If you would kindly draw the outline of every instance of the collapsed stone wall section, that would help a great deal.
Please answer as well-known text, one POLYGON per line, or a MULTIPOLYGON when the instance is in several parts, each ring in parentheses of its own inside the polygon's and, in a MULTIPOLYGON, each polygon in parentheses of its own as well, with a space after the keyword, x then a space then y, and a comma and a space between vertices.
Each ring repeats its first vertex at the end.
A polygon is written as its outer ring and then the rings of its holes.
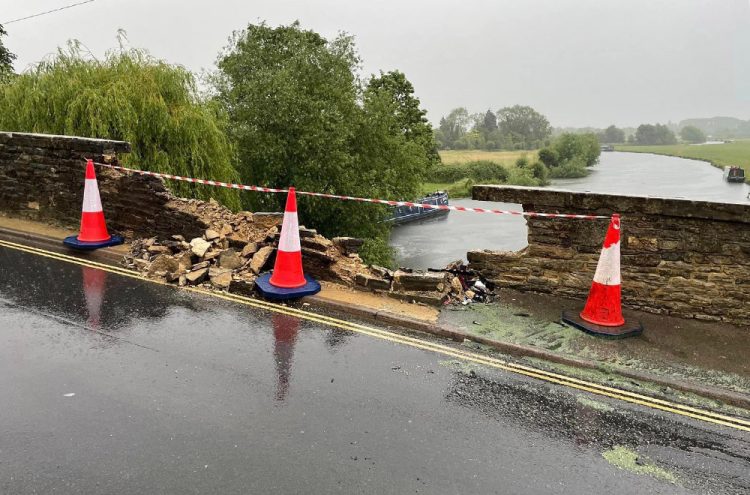
MULTIPOLYGON (((258 271, 272 268, 282 217, 280 213, 233 212, 215 202, 180 198, 172 194, 160 178, 126 173, 106 168, 97 168, 98 185, 109 230, 123 235, 133 242, 133 253, 124 261, 129 267, 174 283, 205 283, 224 289, 236 287, 247 293, 258 271), (188 241, 200 239, 210 244, 199 256, 188 241), (226 271, 227 259, 238 265, 226 271)), ((99 163, 116 163, 119 157, 132 151, 128 142, 67 136, 8 132, 0 132, 0 210, 3 214, 52 223, 74 230, 79 226, 84 183, 85 159, 91 159, 99 163)), ((304 270, 317 278, 343 283, 367 291, 382 292, 396 298, 436 305, 445 302, 451 289, 450 274, 409 273, 365 266, 357 253, 363 241, 346 237, 327 239, 313 230, 300 227, 304 270)))
MULTIPOLYGON (((678 199, 612 195, 509 186, 474 186, 473 199, 523 204, 524 211, 609 215, 614 212, 621 213, 621 262, 623 303, 628 307, 650 312, 711 321, 724 321, 746 326, 750 320, 750 205, 716 203, 678 199)), ((469 266, 500 287, 545 293, 580 299, 586 298, 595 271, 608 221, 575 220, 527 217, 528 246, 519 252, 476 250, 468 253, 469 266)))

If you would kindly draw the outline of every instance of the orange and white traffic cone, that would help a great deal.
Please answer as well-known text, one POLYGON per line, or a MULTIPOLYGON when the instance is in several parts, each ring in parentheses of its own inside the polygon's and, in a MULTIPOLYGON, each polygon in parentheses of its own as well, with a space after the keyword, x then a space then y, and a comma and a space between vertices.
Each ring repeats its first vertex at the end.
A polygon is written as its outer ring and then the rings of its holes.
POLYGON ((272 274, 263 274, 256 281, 256 287, 266 298, 280 300, 293 299, 314 294, 320 291, 320 284, 309 276, 304 275, 302 264, 302 257, 297 210, 296 196, 294 187, 290 187, 288 193, 274 268, 272 274))
POLYGON ((580 313, 577 318, 569 312, 563 312, 563 321, 571 324, 582 330, 599 335, 619 337, 641 333, 643 329, 640 323, 630 324, 623 317, 621 305, 620 243, 620 218, 618 214, 613 214, 603 244, 602 250, 587 301, 584 308, 580 313))
POLYGON ((618 214, 612 216, 608 230, 604 240, 603 246, 586 305, 580 315, 582 319, 591 323, 604 326, 619 326, 624 324, 621 308, 620 244, 620 219, 618 214))
POLYGON ((93 160, 87 160, 80 230, 78 236, 70 236, 64 239, 63 243, 72 248, 82 250, 91 250, 124 243, 124 239, 119 236, 111 236, 108 232, 106 225, 93 163, 93 160))
POLYGON ((273 285, 280 288, 298 288, 306 284, 302 266, 301 246, 299 232, 299 227, 295 189, 290 187, 288 194, 275 263, 273 273, 269 281, 273 285))

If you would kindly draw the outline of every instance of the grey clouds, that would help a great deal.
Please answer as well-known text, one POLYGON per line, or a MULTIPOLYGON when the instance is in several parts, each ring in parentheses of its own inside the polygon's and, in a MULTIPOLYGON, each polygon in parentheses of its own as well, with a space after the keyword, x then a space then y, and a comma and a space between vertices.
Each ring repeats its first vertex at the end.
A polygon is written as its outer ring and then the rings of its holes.
MULTIPOLYGON (((530 0, 462 1, 383 0, 366 2, 340 0, 214 1, 180 0, 98 0, 93 3, 7 26, 6 46, 19 56, 14 67, 20 71, 74 37, 98 56, 116 45, 117 28, 126 29, 131 46, 147 48, 153 55, 196 71, 210 68, 232 31, 265 19, 271 26, 300 20, 302 25, 330 37, 343 30, 355 36, 365 74, 396 69, 406 72, 434 123, 454 107, 464 106, 473 112, 515 104, 527 104, 546 114, 554 126, 630 126, 642 123, 721 115, 750 119, 750 0, 530 0)), ((71 3, 63 0, 1 0, 0 22, 71 3)))

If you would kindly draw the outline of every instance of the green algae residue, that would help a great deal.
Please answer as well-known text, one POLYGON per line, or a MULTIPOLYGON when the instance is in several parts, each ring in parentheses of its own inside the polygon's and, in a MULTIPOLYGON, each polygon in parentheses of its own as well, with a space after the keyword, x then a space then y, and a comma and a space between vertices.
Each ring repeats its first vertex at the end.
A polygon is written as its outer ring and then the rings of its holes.
POLYGON ((725 404, 719 401, 697 395, 692 393, 675 390, 649 382, 637 381, 617 374, 617 368, 606 364, 601 366, 608 372, 589 369, 579 368, 531 357, 527 357, 522 360, 537 367, 569 376, 613 387, 631 391, 695 407, 706 409, 744 418, 750 418, 750 410, 725 404))
POLYGON ((535 346, 563 353, 567 353, 587 357, 592 353, 586 348, 587 339, 592 338, 576 330, 558 323, 538 319, 522 311, 517 307, 510 304, 474 304, 460 311, 450 311, 444 312, 444 320, 461 327, 468 332, 495 340, 535 346))
POLYGON ((640 456, 634 451, 628 448, 621 446, 615 446, 615 447, 602 453, 602 456, 611 464, 619 468, 639 474, 649 475, 659 479, 673 483, 677 482, 676 476, 672 473, 658 466, 647 458, 640 456))
POLYGON ((438 364, 442 366, 448 367, 465 374, 468 374, 472 371, 476 372, 480 367, 474 364, 467 361, 459 360, 441 360, 438 364))
POLYGON ((605 403, 595 400, 589 398, 582 395, 577 395, 576 398, 577 402, 583 405, 602 412, 608 412, 615 411, 613 407, 605 403))

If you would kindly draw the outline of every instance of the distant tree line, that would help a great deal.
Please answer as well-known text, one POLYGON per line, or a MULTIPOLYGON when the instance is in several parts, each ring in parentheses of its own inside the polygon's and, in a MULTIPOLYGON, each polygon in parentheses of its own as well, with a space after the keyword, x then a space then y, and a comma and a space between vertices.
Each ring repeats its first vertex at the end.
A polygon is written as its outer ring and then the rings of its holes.
MULTIPOLYGON (((623 144, 651 146, 656 145, 670 145, 679 142, 673 129, 679 127, 672 124, 668 125, 658 124, 641 124, 636 128, 627 130, 611 125, 605 129, 586 128, 578 129, 567 129, 566 131, 573 134, 581 134, 594 133, 601 144, 623 144)), ((688 143, 704 143, 707 139, 706 133, 696 126, 689 125, 678 128, 681 141, 688 143)))
POLYGON ((441 149, 521 150, 538 148, 548 141, 552 131, 550 124, 546 117, 529 106, 516 105, 502 108, 494 112, 488 109, 485 113, 470 114, 466 108, 460 107, 453 110, 446 116, 442 117, 438 127, 435 131, 435 140, 441 149))

